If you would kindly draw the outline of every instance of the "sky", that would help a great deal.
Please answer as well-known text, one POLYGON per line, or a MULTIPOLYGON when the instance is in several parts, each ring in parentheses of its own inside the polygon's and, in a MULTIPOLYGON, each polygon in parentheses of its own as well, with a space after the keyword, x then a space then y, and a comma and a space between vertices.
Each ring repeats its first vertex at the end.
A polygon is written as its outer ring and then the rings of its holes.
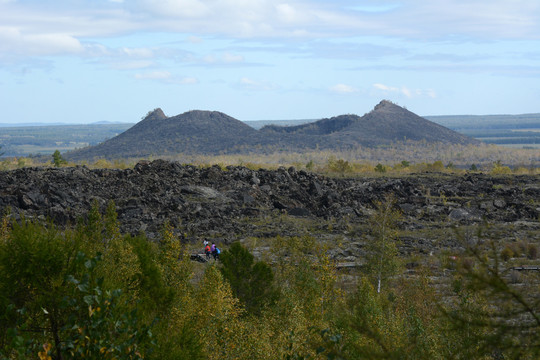
POLYGON ((240 120, 318 119, 345 114, 365 114, 384 98, 420 115, 495 114, 540 113, 540 0, 160 0, 0 0, 0 123, 56 122, 71 123, 90 123, 102 121, 138 122, 150 111, 159 107, 170 117, 194 109, 220 111, 240 120))

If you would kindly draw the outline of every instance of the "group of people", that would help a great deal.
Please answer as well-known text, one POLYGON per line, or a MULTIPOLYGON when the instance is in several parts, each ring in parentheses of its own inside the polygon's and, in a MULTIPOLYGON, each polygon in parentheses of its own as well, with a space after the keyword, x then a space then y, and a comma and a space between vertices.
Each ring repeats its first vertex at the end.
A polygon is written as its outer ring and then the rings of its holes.
POLYGON ((219 255, 221 251, 215 244, 213 241, 211 246, 210 246, 208 241, 205 239, 203 243, 204 243, 205 249, 204 247, 205 254, 207 259, 210 259, 210 255, 212 255, 215 261, 219 259, 219 255))

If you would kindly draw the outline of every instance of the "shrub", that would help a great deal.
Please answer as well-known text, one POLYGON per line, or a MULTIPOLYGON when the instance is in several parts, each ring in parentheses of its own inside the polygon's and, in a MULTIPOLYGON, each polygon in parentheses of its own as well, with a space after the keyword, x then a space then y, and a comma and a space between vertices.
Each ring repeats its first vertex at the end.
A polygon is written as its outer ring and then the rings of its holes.
POLYGON ((465 257, 467 258, 462 258, 460 263, 461 269, 463 269, 466 271, 472 271, 470 270, 474 269, 475 263, 474 259, 469 257, 465 257))
POLYGON ((444 165, 442 161, 438 160, 439 161, 436 161, 432 164, 428 165, 429 170, 434 171, 442 171, 445 169, 444 165))
POLYGON ((532 259, 537 259, 538 255, 538 247, 534 244, 530 243, 527 247, 527 255, 528 259, 534 260, 532 259))
POLYGON ((62 156, 59 150, 57 150, 53 153, 52 157, 53 157, 52 163, 53 163, 55 167, 59 167, 62 165, 67 163, 67 162, 62 156))
POLYGON ((512 249, 507 245, 503 250, 502 250, 500 255, 502 260, 507 261, 512 257, 514 253, 512 249))
POLYGON ((374 169, 377 172, 382 173, 386 173, 387 170, 385 166, 379 163, 378 163, 374 169))
POLYGON ((510 168, 507 166, 502 165, 501 161, 498 161, 494 163, 492 168, 491 173, 495 175, 509 174, 512 172, 510 168))
POLYGON ((522 248, 519 243, 513 243, 509 245, 509 247, 512 252, 512 257, 520 257, 522 253, 522 248))
POLYGON ((336 160, 331 158, 328 162, 328 167, 331 171, 339 173, 343 175, 346 173, 348 173, 352 172, 353 168, 348 161, 341 159, 336 160))

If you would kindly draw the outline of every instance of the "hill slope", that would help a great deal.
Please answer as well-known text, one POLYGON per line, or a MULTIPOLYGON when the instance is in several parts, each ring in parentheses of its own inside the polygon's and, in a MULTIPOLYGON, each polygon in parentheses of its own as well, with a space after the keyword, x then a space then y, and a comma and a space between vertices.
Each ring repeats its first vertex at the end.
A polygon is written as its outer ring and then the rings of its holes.
POLYGON ((431 143, 462 144, 479 144, 480 142, 430 121, 384 99, 370 112, 361 117, 357 115, 343 115, 311 123, 288 127, 270 126, 263 127, 260 131, 269 135, 294 136, 297 146, 312 147, 316 145, 320 148, 348 148, 360 145, 373 147, 374 146, 389 144, 396 141, 410 140, 417 141, 425 141, 431 143))
POLYGON ((479 143, 479 142, 421 117, 407 110, 388 101, 383 100, 370 112, 344 129, 339 135, 335 134, 333 136, 339 136, 346 138, 350 141, 360 141, 366 145, 373 146, 390 143, 394 141, 411 140, 416 141, 437 142, 449 144, 460 144, 479 143))
POLYGON ((123 133, 96 146, 86 148, 71 152, 67 154, 69 159, 78 160, 97 158, 114 158, 145 157, 153 155, 184 153, 217 153, 223 150, 224 145, 233 150, 244 145, 244 139, 256 135, 257 131, 242 122, 222 113, 214 111, 191 111, 172 117, 166 117, 162 110, 158 108, 151 112, 141 121, 123 133))
POLYGON ((166 117, 161 109, 156 109, 148 114, 143 120, 123 133, 98 145, 71 152, 66 155, 71 161, 100 158, 117 158, 140 157, 180 154, 214 154, 255 152, 282 149, 293 151, 299 151, 316 148, 337 150, 361 146, 374 146, 388 144, 395 141, 408 140, 423 141, 435 143, 460 144, 479 143, 478 141, 436 124, 388 101, 383 100, 369 113, 361 117, 357 115, 343 115, 306 124, 291 127, 269 126, 256 130, 242 122, 222 113, 213 111, 191 111, 172 117, 166 117))

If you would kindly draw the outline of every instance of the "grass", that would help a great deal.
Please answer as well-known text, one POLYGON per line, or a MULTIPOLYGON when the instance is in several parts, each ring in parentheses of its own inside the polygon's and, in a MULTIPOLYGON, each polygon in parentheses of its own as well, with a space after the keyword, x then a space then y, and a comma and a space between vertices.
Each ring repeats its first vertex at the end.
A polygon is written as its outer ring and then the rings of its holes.
MULTIPOLYGON (((536 151, 518 150, 512 158, 512 152, 506 154, 506 160, 511 166, 505 165, 505 160, 498 159, 488 163, 491 156, 494 160, 495 156, 476 154, 483 157, 484 165, 479 167, 480 161, 473 163, 477 169, 473 171, 469 169, 472 165, 465 166, 461 160, 460 166, 456 163, 450 162, 446 164, 441 160, 435 160, 431 162, 422 162, 407 161, 407 166, 402 165, 405 160, 398 162, 375 163, 360 157, 359 154, 318 152, 301 154, 297 153, 284 154, 248 155, 240 157, 236 155, 206 156, 163 156, 164 160, 175 161, 185 164, 192 164, 204 169, 217 164, 225 172, 227 166, 243 166, 253 170, 265 169, 274 170, 282 166, 288 168, 292 166, 297 169, 321 174, 326 176, 339 178, 374 177, 400 177, 425 173, 432 176, 461 175, 468 173, 481 173, 493 175, 504 175, 508 174, 523 175, 540 175, 540 169, 536 151), (336 162, 345 165, 345 167, 335 167, 336 162), (529 165, 523 166, 527 161, 529 165)), ((0 164, 0 170, 10 170, 26 166, 51 166, 52 156, 48 157, 33 157, 5 158, 0 164)), ((86 165, 90 168, 115 168, 122 169, 131 168, 141 159, 121 159, 113 160, 99 159, 91 162, 68 163, 64 166, 86 165)), ((149 162, 155 158, 147 158, 149 162)))

